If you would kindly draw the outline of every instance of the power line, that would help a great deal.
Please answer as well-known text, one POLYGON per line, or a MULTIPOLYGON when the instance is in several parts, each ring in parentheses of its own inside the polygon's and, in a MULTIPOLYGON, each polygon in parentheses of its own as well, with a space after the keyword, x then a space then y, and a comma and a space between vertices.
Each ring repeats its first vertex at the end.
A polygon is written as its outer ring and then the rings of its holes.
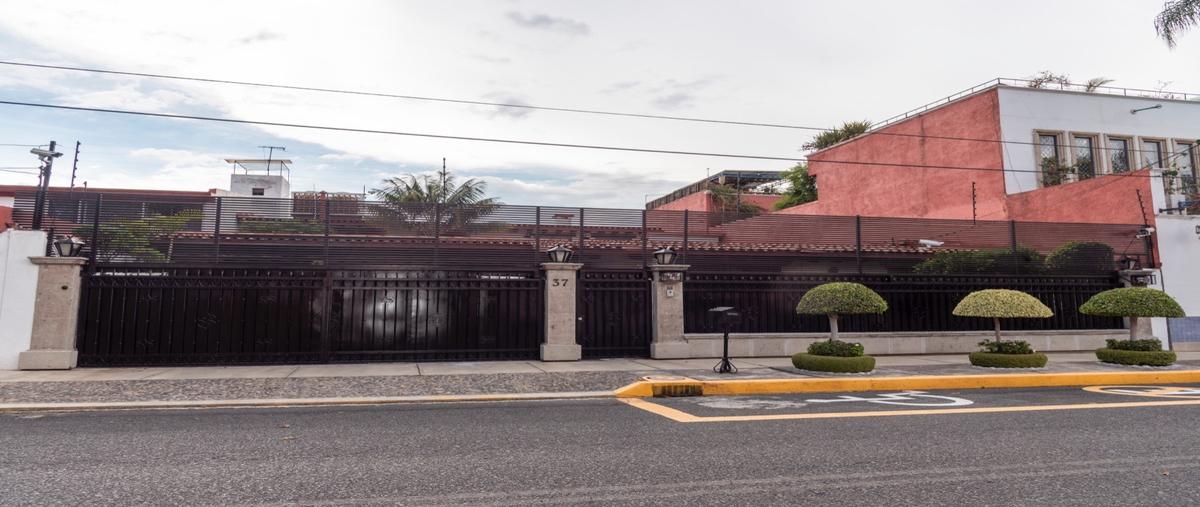
POLYGON ((0 146, 9 147, 24 147, 33 148, 47 146, 42 144, 30 144, 8 143, 0 143, 0 146))
MULTIPOLYGON (((94 73, 147 78, 278 89, 410 100, 549 111, 635 118, 773 128, 826 132, 837 130, 837 128, 804 126, 791 124, 730 120, 597 110, 593 109, 541 106, 525 104, 471 100, 365 91, 219 79, 163 74, 148 73, 7 61, 0 61, 0 65, 94 73)), ((1035 142, 963 137, 875 131, 868 131, 860 136, 874 135, 970 142, 1028 145, 1033 146, 1040 145, 1035 142)), ((1111 150, 1116 148, 1104 147, 1095 147, 1099 150, 1111 150)))
MULTIPOLYGON (((165 118, 220 122, 225 123, 361 133, 482 142, 599 150, 676 155, 798 162, 808 162, 807 157, 790 157, 723 153, 581 144, 466 136, 344 127, 213 117, 87 107, 0 100, 0 104, 55 109, 165 118)), ((816 162, 921 169, 961 170, 968 171, 1028 173, 1038 174, 1042 171, 999 168, 856 161, 821 158, 816 162)), ((1148 177, 1139 174, 1118 173, 1117 176, 1148 177)))

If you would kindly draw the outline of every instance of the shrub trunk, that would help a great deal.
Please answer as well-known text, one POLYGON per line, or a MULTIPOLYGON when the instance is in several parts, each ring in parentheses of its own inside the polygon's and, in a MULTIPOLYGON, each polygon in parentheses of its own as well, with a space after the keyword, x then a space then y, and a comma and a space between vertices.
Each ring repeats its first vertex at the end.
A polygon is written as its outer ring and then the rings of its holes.
POLYGON ((1129 319, 1130 330, 1129 339, 1131 341, 1135 340, 1137 336, 1138 317, 1132 315, 1129 319))
POLYGON ((994 318, 994 329, 995 339, 997 343, 1002 342, 1001 335, 1001 331, 1000 318, 994 318))
POLYGON ((839 316, 836 314, 829 314, 828 316, 830 323, 830 341, 838 340, 839 335, 838 326, 838 320, 839 316))

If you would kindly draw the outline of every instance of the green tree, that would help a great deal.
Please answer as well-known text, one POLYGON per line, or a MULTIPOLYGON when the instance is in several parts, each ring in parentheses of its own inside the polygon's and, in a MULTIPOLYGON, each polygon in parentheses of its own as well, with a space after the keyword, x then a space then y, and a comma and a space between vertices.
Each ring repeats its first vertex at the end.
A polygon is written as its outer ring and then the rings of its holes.
POLYGON ((720 212, 728 213, 735 212, 739 214, 757 215, 765 211, 759 206, 742 200, 739 191, 734 187, 727 185, 715 185, 708 188, 710 195, 716 203, 720 212))
POLYGON ((439 175, 410 175, 385 179, 382 186, 371 190, 371 194, 381 200, 383 205, 374 207, 375 220, 387 231, 432 235, 436 226, 442 235, 462 233, 469 225, 476 224, 484 217, 492 213, 502 204, 498 199, 486 196, 486 182, 472 178, 458 184, 453 175, 443 170, 439 175))
POLYGON ((820 132, 810 141, 802 146, 804 150, 821 150, 860 135, 868 131, 871 127, 870 121, 851 121, 843 123, 840 127, 820 132))
POLYGON ((1154 23, 1157 32, 1170 48, 1175 48, 1179 35, 1200 23, 1200 0, 1172 0, 1165 3, 1163 9, 1156 17, 1154 23))
POLYGON ((816 184, 816 176, 810 174, 806 165, 801 163, 784 172, 782 179, 788 183, 788 189, 783 193, 783 197, 773 205, 774 210, 779 210, 818 200, 818 192, 816 184))
POLYGON ((795 310, 798 315, 827 315, 830 325, 830 342, 837 341, 839 336, 838 322, 841 316, 859 314, 881 314, 887 311, 888 305, 880 295, 864 285, 852 282, 834 282, 819 285, 808 291, 802 296, 795 310))
MULTIPOLYGON (((96 237, 91 239, 98 260, 102 262, 123 261, 160 262, 169 260, 167 251, 161 246, 154 245, 154 240, 168 237, 187 228, 192 223, 201 220, 201 210, 191 209, 167 215, 157 215, 150 217, 135 219, 117 219, 110 222, 100 224, 96 237)), ((85 236, 91 235, 93 229, 89 226, 81 226, 74 231, 76 235, 85 236)))

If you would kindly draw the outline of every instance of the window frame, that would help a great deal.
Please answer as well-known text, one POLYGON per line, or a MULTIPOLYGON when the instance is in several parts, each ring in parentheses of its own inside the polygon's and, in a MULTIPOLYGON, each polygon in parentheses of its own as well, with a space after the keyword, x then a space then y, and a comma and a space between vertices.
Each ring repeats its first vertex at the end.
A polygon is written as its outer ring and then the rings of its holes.
POLYGON ((1081 181, 1087 179, 1092 179, 1102 175, 1102 165, 1097 159, 1098 147, 1101 137, 1099 133, 1081 132, 1070 132, 1070 164, 1076 169, 1075 174, 1076 174, 1075 181, 1081 181), (1078 153, 1079 146, 1075 143, 1077 139, 1086 139, 1090 140, 1091 177, 1085 178, 1081 178, 1078 169, 1078 164, 1079 160, 1078 153))
POLYGON ((1150 169, 1165 169, 1164 161, 1167 159, 1167 150, 1168 144, 1166 140, 1161 138, 1149 138, 1139 137, 1138 142, 1138 153, 1139 161, 1137 165, 1139 169, 1149 168, 1150 169), (1150 151, 1146 149, 1146 143, 1158 143, 1157 158, 1157 165, 1148 167, 1148 162, 1145 157, 1150 151))
POLYGON ((1103 149, 1105 153, 1105 174, 1116 174, 1118 172, 1113 164, 1113 156, 1115 151, 1111 144, 1117 141, 1124 142, 1125 163, 1126 167, 1124 171, 1119 171, 1122 173, 1132 172, 1137 165, 1136 165, 1133 153, 1135 145, 1134 140, 1134 136, 1130 136, 1118 134, 1105 134, 1105 143, 1103 149))
MULTIPOLYGON (((1038 171, 1037 184, 1039 188, 1055 185, 1045 185, 1045 176, 1043 164, 1044 157, 1042 152, 1045 145, 1041 142, 1043 137, 1054 137, 1054 157, 1058 164, 1063 165, 1069 165, 1067 162, 1067 148, 1063 142, 1067 135, 1065 131, 1034 129, 1032 136, 1032 144, 1034 164, 1035 169, 1038 171)), ((1064 184, 1069 181, 1063 181, 1064 184)))
POLYGON ((1184 151, 1180 146, 1187 146, 1186 150, 1188 153, 1188 160, 1190 164, 1191 174, 1194 177, 1200 176, 1200 169, 1197 168, 1197 142, 1193 140, 1176 139, 1172 141, 1172 150, 1170 156, 1174 157, 1178 154, 1184 151))

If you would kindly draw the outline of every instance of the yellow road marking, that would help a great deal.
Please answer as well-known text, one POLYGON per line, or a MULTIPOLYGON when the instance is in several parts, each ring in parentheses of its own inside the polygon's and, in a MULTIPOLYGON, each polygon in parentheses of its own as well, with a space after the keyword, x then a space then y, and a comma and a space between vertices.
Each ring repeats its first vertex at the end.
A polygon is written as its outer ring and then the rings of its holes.
POLYGON ((736 422, 792 420, 849 418, 902 416, 1024 412, 1043 411, 1130 408, 1165 406, 1181 406, 1200 405, 1200 400, 1149 401, 1139 402, 1097 403, 1020 406, 903 410, 790 414, 745 415, 741 416, 698 416, 638 398, 625 398, 618 401, 681 423, 714 422, 736 422))
POLYGON ((1194 387, 1162 386, 1109 385, 1107 386, 1090 386, 1082 388, 1085 391, 1106 394, 1115 394, 1131 396, 1168 398, 1175 399, 1200 399, 1200 394, 1196 394, 1200 390, 1194 387))
POLYGON ((838 377, 724 380, 701 380, 685 379, 665 381, 650 380, 638 381, 613 392, 619 398, 652 397, 654 385, 698 385, 705 396, 724 395, 771 394, 835 392, 929 390, 997 388, 1058 387, 1078 387, 1108 384, 1141 384, 1200 383, 1200 370, 1161 371, 1030 373, 1010 373, 971 375, 933 375, 898 377, 838 377))

